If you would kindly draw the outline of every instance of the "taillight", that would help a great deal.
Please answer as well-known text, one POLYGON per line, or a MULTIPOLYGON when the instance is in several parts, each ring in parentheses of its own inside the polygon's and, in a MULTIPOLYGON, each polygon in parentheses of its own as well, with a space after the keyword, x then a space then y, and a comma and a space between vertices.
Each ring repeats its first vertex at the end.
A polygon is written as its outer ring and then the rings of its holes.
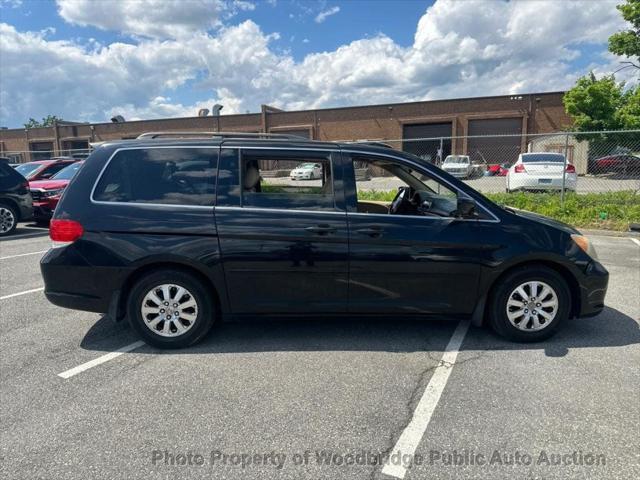
POLYGON ((516 164, 514 169, 514 173, 524 173, 526 172, 525 167, 523 164, 516 164))
POLYGON ((566 167, 566 173, 576 173, 576 171, 575 166, 571 164, 567 164, 566 167))
POLYGON ((51 240, 55 243, 67 244, 73 242, 82 236, 84 232, 82 225, 78 222, 73 220, 59 219, 54 219, 50 220, 49 233, 51 240))

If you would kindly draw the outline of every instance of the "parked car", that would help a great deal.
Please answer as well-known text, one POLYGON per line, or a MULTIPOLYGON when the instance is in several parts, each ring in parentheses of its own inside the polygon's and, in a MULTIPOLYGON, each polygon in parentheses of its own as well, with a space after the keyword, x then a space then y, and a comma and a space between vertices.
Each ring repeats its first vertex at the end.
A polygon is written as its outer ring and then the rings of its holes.
POLYGON ((26 220, 32 216, 32 198, 29 190, 28 181, 14 169, 4 162, 0 162, 0 236, 5 236, 11 234, 15 229, 18 222, 26 220))
POLYGON ((57 158, 55 159, 35 161, 22 164, 15 169, 29 181, 48 179, 54 176, 58 172, 67 166, 79 160, 76 159, 67 158, 57 158))
POLYGON ((484 161, 479 161, 473 162, 468 155, 448 155, 445 159, 441 167, 446 172, 458 178, 465 178, 465 179, 483 176, 488 167, 484 161))
POLYGON ((29 185, 33 199, 33 203, 34 211, 33 215, 36 222, 43 223, 49 221, 66 187, 81 167, 84 162, 78 161, 68 165, 57 173, 49 180, 40 180, 30 181, 29 185))
POLYGON ((537 341, 550 337, 568 318, 597 315, 603 308, 609 272, 599 263, 591 242, 569 225, 532 213, 500 207, 458 179, 408 153, 362 144, 255 138, 222 134, 217 138, 145 138, 107 142, 94 151, 63 194, 50 223, 50 236, 55 245, 40 260, 46 297, 57 306, 104 313, 118 320, 126 317, 144 341, 162 348, 186 347, 204 338, 214 322, 261 313, 277 315, 416 315, 439 318, 467 318, 477 325, 487 322, 500 334, 515 341, 537 341), (279 185, 277 189, 264 188, 260 166, 278 159, 323 165, 321 185, 279 185), (383 170, 401 184, 392 202, 372 202, 360 197, 354 167, 366 164, 383 170))
POLYGON ((490 165, 488 168, 487 173, 488 171, 488 176, 506 176, 508 173, 511 164, 507 163, 501 163, 503 164, 490 165))
POLYGON ((599 174, 613 172, 635 175, 640 174, 640 157, 630 154, 619 154, 617 155, 610 155, 596 159, 593 163, 593 173, 599 174))
POLYGON ((565 190, 576 191, 577 177, 576 170, 573 164, 567 162, 565 168, 565 158, 563 154, 557 153, 524 153, 519 155, 518 159, 514 165, 509 168, 506 181, 506 191, 511 192, 521 190, 562 190, 564 176, 564 186, 565 190))
POLYGON ((310 180, 322 178, 322 168, 320 164, 316 163, 305 163, 290 171, 290 176, 291 180, 310 180))

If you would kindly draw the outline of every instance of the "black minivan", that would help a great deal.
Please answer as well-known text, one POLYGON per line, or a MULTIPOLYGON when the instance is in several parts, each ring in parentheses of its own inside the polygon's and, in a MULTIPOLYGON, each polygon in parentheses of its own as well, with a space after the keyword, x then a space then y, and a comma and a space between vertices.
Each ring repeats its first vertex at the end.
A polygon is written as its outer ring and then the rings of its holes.
POLYGON ((216 320, 249 315, 415 315, 438 318, 469 319, 478 326, 486 321, 497 333, 516 341, 536 341, 550 337, 567 318, 597 315, 602 310, 609 276, 587 238, 571 227, 539 215, 498 206, 462 182, 414 156, 379 145, 319 142, 281 135, 212 134, 186 135, 143 134, 139 139, 108 142, 97 148, 65 191, 49 227, 54 246, 41 260, 46 296, 54 305, 107 314, 116 319, 127 317, 137 332, 150 344, 165 348, 186 347, 203 338, 216 320), (372 184, 398 188, 394 198, 388 202, 370 200, 372 184), (314 172, 309 179, 291 179, 290 172, 313 164, 314 172), (358 172, 375 172, 375 179, 358 172))

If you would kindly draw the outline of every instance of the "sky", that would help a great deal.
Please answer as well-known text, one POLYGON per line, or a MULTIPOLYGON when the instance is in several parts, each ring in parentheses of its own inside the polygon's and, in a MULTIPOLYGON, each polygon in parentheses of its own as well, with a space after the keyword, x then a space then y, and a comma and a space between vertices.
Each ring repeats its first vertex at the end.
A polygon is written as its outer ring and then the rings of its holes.
MULTIPOLYGON (((341 0, 0 0, 0 126, 19 127, 31 117, 38 118, 51 114, 67 120, 102 122, 119 113, 128 120, 189 116, 216 103, 224 105, 222 114, 257 112, 263 103, 289 110, 565 90, 590 69, 600 75, 617 71, 622 60, 607 52, 607 37, 626 26, 615 6, 623 0, 431 0, 341 0)), ((636 81, 625 70, 615 76, 621 80, 636 81)))

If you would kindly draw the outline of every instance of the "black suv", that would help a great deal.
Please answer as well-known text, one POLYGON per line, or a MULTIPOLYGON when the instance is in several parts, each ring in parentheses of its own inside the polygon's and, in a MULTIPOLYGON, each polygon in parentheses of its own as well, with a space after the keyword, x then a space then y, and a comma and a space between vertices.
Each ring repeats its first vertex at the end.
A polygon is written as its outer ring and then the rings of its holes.
POLYGON ((168 348, 189 346, 204 337, 214 322, 228 317, 260 314, 334 315, 355 314, 412 315, 471 319, 475 325, 486 321, 500 334, 516 341, 535 341, 549 337, 567 318, 596 315, 603 309, 608 276, 588 240, 573 228, 542 216, 500 207, 459 180, 409 154, 379 145, 316 142, 297 138, 215 134, 205 138, 144 135, 136 140, 107 142, 95 150, 64 193, 49 227, 54 246, 40 261, 47 299, 59 306, 106 313, 117 320, 127 316, 135 330, 151 345, 168 348), (373 201, 372 187, 398 190, 390 201, 373 201), (290 171, 313 168, 309 179, 291 179, 290 171))
POLYGON ((0 161, 0 236, 9 235, 14 231, 19 221, 25 220, 31 217, 33 212, 32 199, 28 182, 22 175, 17 172, 6 162, 0 161))

